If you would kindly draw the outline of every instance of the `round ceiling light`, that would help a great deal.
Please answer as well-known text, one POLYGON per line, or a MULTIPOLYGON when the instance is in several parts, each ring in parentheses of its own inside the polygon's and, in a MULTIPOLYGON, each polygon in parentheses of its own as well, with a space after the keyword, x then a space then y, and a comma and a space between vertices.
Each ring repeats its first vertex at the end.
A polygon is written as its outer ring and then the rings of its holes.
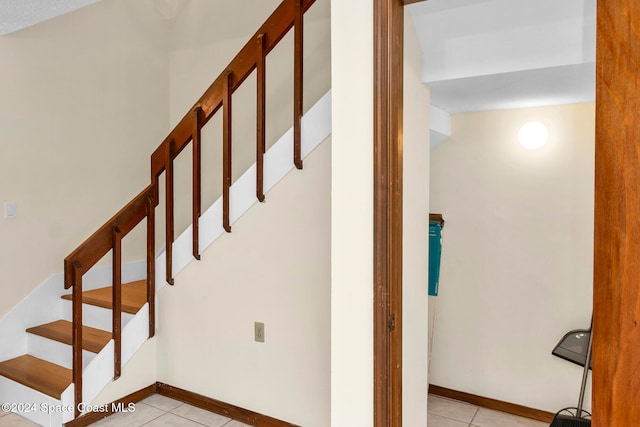
POLYGON ((543 146, 547 142, 548 136, 548 132, 546 126, 538 122, 529 122, 522 126, 518 134, 518 138, 521 145, 525 148, 531 150, 537 149, 543 146))

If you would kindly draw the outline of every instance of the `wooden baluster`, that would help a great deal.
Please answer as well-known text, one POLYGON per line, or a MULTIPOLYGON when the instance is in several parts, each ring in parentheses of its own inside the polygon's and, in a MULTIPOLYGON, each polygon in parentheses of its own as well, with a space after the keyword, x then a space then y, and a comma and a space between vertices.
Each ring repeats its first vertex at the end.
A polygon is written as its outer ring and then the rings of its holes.
POLYGON ((159 204, 160 196, 159 192, 160 188, 160 184, 159 180, 160 175, 152 175, 151 178, 151 183, 153 192, 152 195, 153 200, 154 204, 154 208, 158 206, 159 204))
POLYGON ((73 357, 72 363, 75 405, 75 416, 78 417, 80 415, 79 404, 82 403, 83 381, 82 373, 83 369, 82 354, 82 344, 83 340, 82 331, 83 318, 82 311, 82 282, 81 265, 77 260, 72 262, 73 268, 72 313, 73 325, 72 329, 73 357))
POLYGON ((122 343, 121 339, 122 325, 122 280, 121 276, 122 264, 122 257, 121 232, 117 224, 114 224, 112 238, 112 254, 113 258, 112 265, 112 331, 112 335, 114 342, 114 380, 118 379, 121 374, 121 351, 122 343))
POLYGON ((193 175, 193 182, 192 187, 193 191, 192 198, 193 207, 192 212, 192 219, 193 243, 192 252, 195 259, 200 260, 199 243, 199 221, 201 214, 201 130, 204 119, 204 114, 202 108, 198 107, 194 111, 194 129, 192 135, 193 145, 192 149, 193 157, 193 165, 192 169, 193 175))
POLYGON ((227 70, 226 79, 223 91, 223 226, 226 232, 231 232, 230 217, 230 201, 229 196, 232 179, 232 115, 231 111, 232 105, 232 72, 227 70))
POLYGON ((172 138, 169 142, 165 167, 166 181, 165 189, 166 199, 166 280, 169 285, 174 285, 174 281, 172 273, 172 248, 174 240, 174 169, 173 165, 174 151, 174 141, 172 138))
POLYGON ((294 119, 293 123, 294 139, 294 163, 297 169, 302 169, 303 167, 301 148, 301 122, 303 114, 303 16, 304 10, 302 6, 302 0, 295 0, 294 29, 294 119))
POLYGON ((147 281, 147 299, 149 310, 149 338, 152 338, 155 334, 155 211, 154 200, 152 196, 147 196, 147 281))
POLYGON ((260 33, 257 37, 257 51, 256 66, 257 88, 257 133, 256 156, 256 197, 260 202, 264 202, 265 198, 264 193, 264 156, 266 149, 266 72, 265 67, 266 63, 265 42, 265 35, 260 33))

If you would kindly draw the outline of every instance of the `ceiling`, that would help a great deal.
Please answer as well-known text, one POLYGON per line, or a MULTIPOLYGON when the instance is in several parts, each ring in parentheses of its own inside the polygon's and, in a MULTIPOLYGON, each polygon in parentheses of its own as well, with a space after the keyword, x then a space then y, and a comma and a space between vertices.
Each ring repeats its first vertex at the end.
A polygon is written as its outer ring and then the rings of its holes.
MULTIPOLYGON (((428 0, 408 6, 423 53, 423 82, 431 88, 432 125, 446 140, 449 114, 465 112, 552 105, 593 101, 595 97, 595 54, 596 0, 428 0)), ((0 0, 0 36, 94 3, 100 0, 0 0)), ((171 17, 185 0, 144 0, 171 17)))
POLYGON ((11 33, 35 24, 61 15, 99 1, 100 0, 0 0, 0 36, 11 33))
POLYGON ((541 106, 593 101, 595 97, 595 54, 596 0, 430 0, 410 5, 409 9, 423 53, 423 80, 431 89, 431 101, 434 106, 449 113, 541 106))

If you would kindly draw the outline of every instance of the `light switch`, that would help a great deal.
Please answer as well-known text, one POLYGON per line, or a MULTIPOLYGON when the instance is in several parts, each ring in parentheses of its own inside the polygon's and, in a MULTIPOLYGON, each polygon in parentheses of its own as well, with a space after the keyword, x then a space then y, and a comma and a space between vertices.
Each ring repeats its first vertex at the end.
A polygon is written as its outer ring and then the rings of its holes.
POLYGON ((264 343, 265 341, 265 327, 263 322, 254 322, 254 338, 256 342, 259 342, 264 343))
POLYGON ((4 208, 5 216, 4 214, 5 219, 15 219, 17 215, 17 213, 16 202, 5 202, 4 204, 4 208))

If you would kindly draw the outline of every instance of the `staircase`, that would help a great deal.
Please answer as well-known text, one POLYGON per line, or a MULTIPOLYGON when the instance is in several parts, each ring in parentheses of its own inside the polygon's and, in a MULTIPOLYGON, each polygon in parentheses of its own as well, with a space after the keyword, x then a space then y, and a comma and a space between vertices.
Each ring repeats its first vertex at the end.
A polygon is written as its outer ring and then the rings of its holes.
MULTIPOLYGON (((32 354, 26 354, 0 363, 0 375, 40 392, 55 399, 61 399, 63 393, 72 383, 72 365, 70 357, 59 357, 55 364, 46 359, 61 353, 54 348, 58 342, 70 347, 73 343, 73 322, 62 319, 26 329, 26 332, 33 337, 37 337, 36 342, 31 344, 32 354)), ((105 330, 83 325, 82 330, 83 339, 82 344, 83 352, 88 352, 93 354, 83 358, 86 362, 84 368, 94 356, 102 351, 112 339, 112 332, 105 330)), ((135 314, 146 304, 146 281, 135 281, 122 286, 122 306, 125 313, 135 314)), ((113 305, 110 287, 83 292, 83 303, 111 310, 113 305)), ((63 295, 63 299, 70 300, 72 295, 63 295)))
POLYGON ((41 425, 59 426, 81 416, 85 405, 89 405, 107 383, 120 377, 123 366, 141 345, 155 334, 155 291, 167 284, 174 285, 174 274, 194 259, 221 234, 231 232, 231 224, 254 203, 265 201, 265 193, 293 168, 302 169, 302 159, 330 134, 330 94, 325 95, 305 116, 303 130, 302 87, 303 14, 316 0, 284 0, 151 156, 151 183, 138 195, 66 258, 64 264, 64 287, 72 292, 59 295, 49 289, 34 297, 39 300, 25 311, 42 310, 46 305, 51 305, 50 321, 27 328, 28 353, 0 362, 0 402, 15 403, 10 409, 41 425), (265 149, 266 97, 266 56, 292 27, 294 30, 294 115, 292 128, 267 153, 265 149), (257 80, 257 110, 256 163, 232 184, 231 157, 231 95, 255 69, 257 80), (220 109, 223 116, 222 197, 203 213, 201 205, 201 129, 220 109), (188 144, 192 144, 193 177, 192 188, 192 225, 176 239, 174 227, 174 201, 173 162, 188 144), (122 239, 144 220, 147 227, 147 253, 142 277, 140 269, 122 263, 122 239), (165 181, 166 240, 162 254, 156 255, 155 212, 160 200, 160 180, 163 173, 165 181), (109 273, 93 266, 110 252, 113 258, 109 273), (111 286, 97 287, 91 280, 100 274, 111 277, 111 286), (156 271, 163 271, 164 275, 156 277, 156 271), (59 297, 63 308, 57 310, 59 297))

